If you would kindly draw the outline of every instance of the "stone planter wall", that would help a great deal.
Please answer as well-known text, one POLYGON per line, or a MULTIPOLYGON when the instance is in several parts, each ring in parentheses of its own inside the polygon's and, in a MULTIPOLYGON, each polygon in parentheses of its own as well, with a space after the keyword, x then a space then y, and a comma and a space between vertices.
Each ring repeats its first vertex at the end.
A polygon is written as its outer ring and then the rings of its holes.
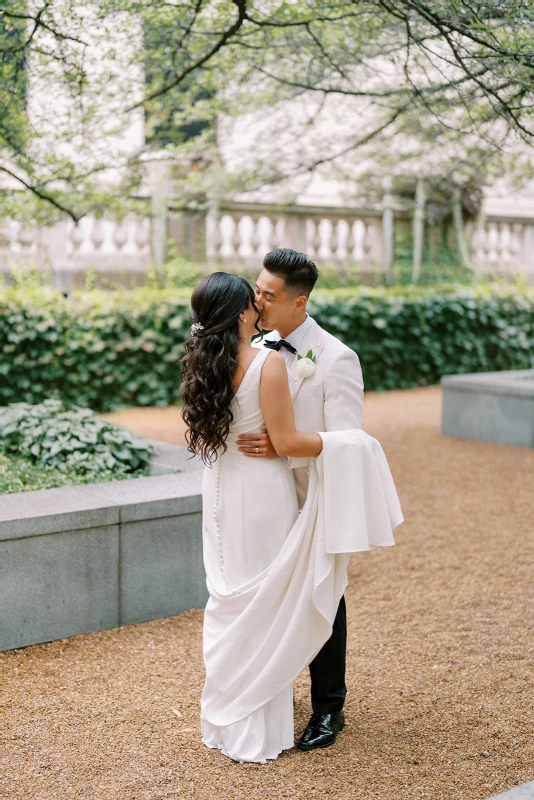
MULTIPOLYGON (((0 497, 0 651, 79 634, 163 617, 205 605, 207 594, 202 557, 201 517, 201 470, 196 462, 187 462, 183 448, 173 448, 188 471, 129 480, 20 493, 0 497)), ((175 461, 167 445, 159 463, 175 461)))
POLYGON ((442 380, 443 398, 442 434, 462 438, 526 447, 534 447, 534 370, 520 370, 445 376, 442 380))

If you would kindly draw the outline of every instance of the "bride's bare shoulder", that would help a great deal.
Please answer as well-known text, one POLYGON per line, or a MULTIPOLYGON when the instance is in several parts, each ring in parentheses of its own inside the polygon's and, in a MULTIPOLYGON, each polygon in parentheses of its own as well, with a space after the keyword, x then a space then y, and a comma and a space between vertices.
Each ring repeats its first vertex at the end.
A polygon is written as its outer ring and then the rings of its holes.
POLYGON ((271 351, 266 358, 262 370, 262 379, 265 379, 267 382, 279 380, 282 375, 287 379, 287 369, 284 357, 278 351, 271 351))
POLYGON ((287 370, 285 359, 281 353, 276 351, 270 351, 267 356, 263 367, 263 371, 268 370, 272 371, 273 370, 278 371, 282 368, 285 370, 287 370))

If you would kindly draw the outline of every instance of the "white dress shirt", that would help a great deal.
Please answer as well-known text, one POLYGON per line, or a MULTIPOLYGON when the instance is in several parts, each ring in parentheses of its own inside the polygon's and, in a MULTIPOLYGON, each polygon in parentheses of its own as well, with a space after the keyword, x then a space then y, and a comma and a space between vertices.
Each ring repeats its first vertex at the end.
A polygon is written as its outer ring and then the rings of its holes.
MULTIPOLYGON (((311 324, 312 318, 307 314, 305 321, 290 334, 283 338, 298 351, 304 339, 311 324)), ((292 370, 296 356, 284 347, 282 347, 280 351, 287 363, 288 369, 292 370)))

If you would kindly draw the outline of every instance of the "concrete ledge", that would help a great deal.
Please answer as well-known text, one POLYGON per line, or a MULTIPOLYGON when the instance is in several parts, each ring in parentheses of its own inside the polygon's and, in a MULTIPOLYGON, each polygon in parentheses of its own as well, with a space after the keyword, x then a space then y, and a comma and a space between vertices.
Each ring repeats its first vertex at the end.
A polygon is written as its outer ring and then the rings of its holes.
POLYGON ((176 472, 188 472, 203 468, 203 464, 199 458, 190 454, 186 448, 157 440, 146 440, 150 444, 154 446, 156 451, 151 461, 150 475, 165 474, 176 472))
POLYGON ((456 437, 526 447, 534 447, 534 370, 522 370, 448 376, 442 377, 443 397, 442 434, 456 437))
POLYGON ((167 616, 206 604, 207 594, 202 556, 201 515, 202 466, 197 459, 190 461, 182 447, 166 451, 167 467, 176 468, 177 459, 188 471, 129 480, 20 493, 0 497, 0 594, 2 606, 0 625, 0 651, 96 630, 167 616))
POLYGON ((534 397, 534 370, 527 370, 504 371, 453 375, 444 376, 441 381, 443 387, 460 389, 476 393, 483 392, 489 394, 497 394, 505 396, 520 397, 524 396, 530 398, 534 397))
POLYGON ((489 798, 489 800, 534 800, 534 781, 513 788, 501 794, 489 798))

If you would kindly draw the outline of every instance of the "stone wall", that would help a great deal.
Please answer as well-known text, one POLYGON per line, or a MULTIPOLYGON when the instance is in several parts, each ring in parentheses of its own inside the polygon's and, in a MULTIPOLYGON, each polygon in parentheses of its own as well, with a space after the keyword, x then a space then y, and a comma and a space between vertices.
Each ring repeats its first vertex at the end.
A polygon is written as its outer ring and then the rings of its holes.
POLYGON ((79 634, 163 617, 205 605, 207 593, 202 557, 201 514, 201 471, 197 465, 191 471, 129 480, 19 493, 0 498, 0 592, 2 611, 0 618, 0 651, 79 634))

